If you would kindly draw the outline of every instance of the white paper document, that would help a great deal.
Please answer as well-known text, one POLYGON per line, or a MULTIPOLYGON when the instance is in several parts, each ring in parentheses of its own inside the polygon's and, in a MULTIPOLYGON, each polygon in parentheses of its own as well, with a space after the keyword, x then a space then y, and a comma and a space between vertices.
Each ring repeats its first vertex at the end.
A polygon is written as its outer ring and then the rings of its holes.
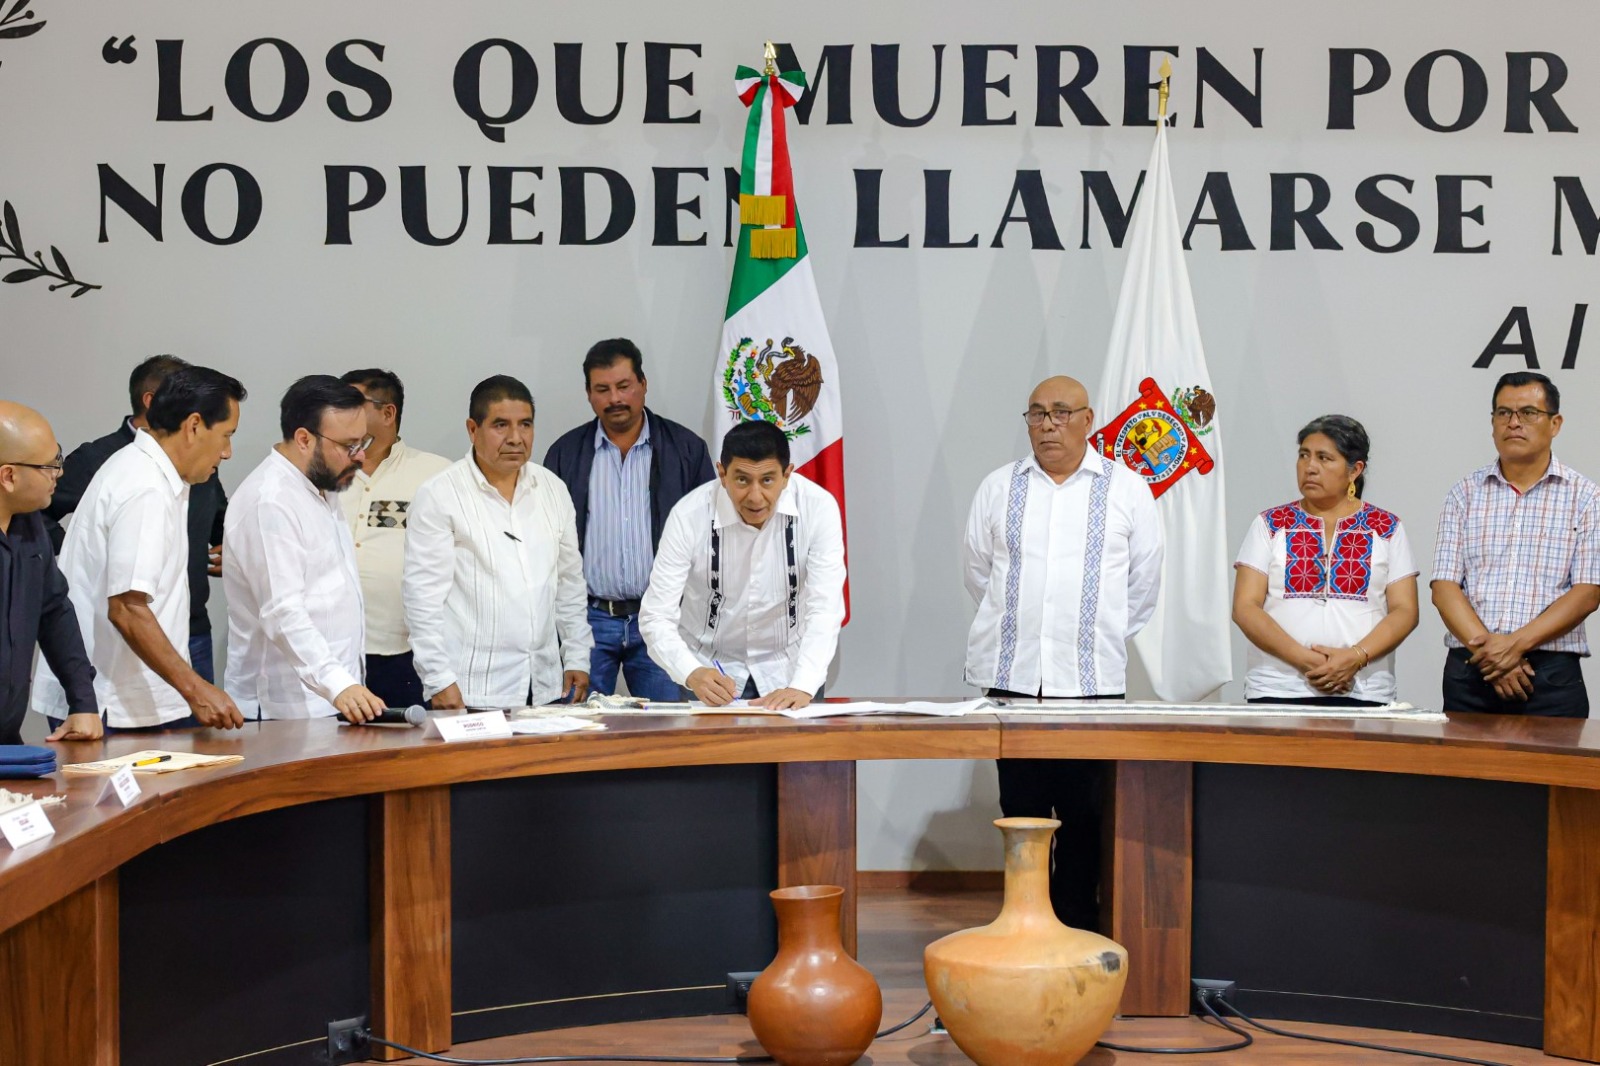
POLYGON ((811 719, 841 716, 898 715, 945 717, 958 717, 973 713, 992 713, 993 705, 987 697, 960 702, 910 701, 902 702, 856 701, 841 703, 814 703, 804 707, 777 712, 786 717, 798 719, 811 719))
POLYGON ((602 723, 568 715, 515 719, 510 722, 510 730, 515 735, 548 735, 584 731, 594 731, 605 730, 606 726, 602 723))

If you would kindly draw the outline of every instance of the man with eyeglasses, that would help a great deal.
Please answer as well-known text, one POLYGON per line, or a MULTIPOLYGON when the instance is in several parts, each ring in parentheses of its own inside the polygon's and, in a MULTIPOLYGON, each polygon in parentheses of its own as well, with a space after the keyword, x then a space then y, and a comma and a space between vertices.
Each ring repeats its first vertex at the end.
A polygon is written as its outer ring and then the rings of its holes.
MULTIPOLYGON (((141 361, 130 374, 128 393, 132 412, 114 432, 80 445, 68 454, 52 500, 44 512, 51 539, 58 554, 66 535, 60 523, 75 511, 91 479, 110 457, 133 442, 137 430, 146 426, 148 409, 155 390, 168 375, 190 364, 171 354, 158 354, 141 361)), ((208 480, 190 487, 188 506, 188 575, 190 599, 189 656, 194 670, 208 682, 215 683, 212 628, 208 607, 211 577, 220 577, 220 554, 227 497, 219 476, 214 473, 208 480)))
POLYGON ((341 380, 358 388, 366 399, 368 432, 373 437, 350 486, 339 496, 352 533, 365 607, 365 657, 367 686, 390 706, 404 707, 423 703, 422 685, 414 666, 410 637, 405 621, 401 588, 409 509, 420 485, 449 467, 451 460, 407 445, 399 436, 405 400, 404 385, 394 372, 375 368, 348 371, 341 380))
POLYGON ((103 732, 94 686, 94 670, 88 658, 65 578, 58 566, 41 511, 48 504, 63 468, 59 444, 44 417, 20 404, 0 401, 0 744, 21 744, 21 726, 28 707, 32 663, 36 646, 66 689, 68 713, 62 725, 49 736, 51 740, 97 739, 103 732))
MULTIPOLYGON (((211 368, 186 365, 164 378, 151 397, 144 427, 137 430, 133 442, 109 457, 91 480, 75 510, 59 556, 86 650, 95 668, 97 701, 104 712, 107 731, 197 727, 238 728, 244 721, 232 698, 194 670, 189 654, 188 503, 191 486, 207 482, 229 456, 246 391, 239 380, 211 368)), ((46 662, 37 666, 31 703, 58 728, 72 706, 64 689, 46 662)))
MULTIPOLYGON (((1128 466, 1090 451, 1087 440, 1096 423, 1083 385, 1069 377, 1051 377, 1034 388, 1025 413, 1032 454, 994 471, 980 484, 969 514, 962 555, 965 584, 978 609, 968 639, 965 677, 991 696, 1035 702, 1041 699, 1116 700, 1124 696, 1128 640, 1146 624, 1155 609, 1164 550, 1159 517, 1150 488, 1128 466)), ((1098 930, 1101 820, 1106 782, 1105 763, 1077 760, 1000 759, 1000 804, 1005 816, 1059 818, 1050 896, 1059 919, 1078 928, 1098 930)))
POLYGON ((1587 718, 1588 702, 1580 660, 1590 654, 1583 621, 1600 606, 1600 494, 1595 483, 1554 457, 1552 445, 1562 426, 1559 389, 1545 376, 1531 371, 1502 375, 1494 389, 1491 424, 1498 459, 1456 483, 1447 498, 1438 523, 1431 596, 1447 629, 1443 688, 1444 710, 1587 718))
POLYGON ((226 518, 223 576, 229 616, 228 666, 224 684, 247 716, 259 720, 342 716, 353 724, 369 720, 385 709, 383 701, 363 685, 364 614, 360 582, 351 533, 336 495, 351 484, 369 445, 366 399, 359 390, 329 375, 310 375, 293 383, 280 403, 281 440, 239 487, 226 518))

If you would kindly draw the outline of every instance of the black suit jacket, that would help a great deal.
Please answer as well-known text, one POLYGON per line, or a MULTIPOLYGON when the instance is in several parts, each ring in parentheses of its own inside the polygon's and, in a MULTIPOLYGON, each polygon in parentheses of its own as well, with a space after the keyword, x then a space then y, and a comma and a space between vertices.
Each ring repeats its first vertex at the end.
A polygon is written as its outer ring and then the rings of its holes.
MULTIPOLYGON (((208 552, 210 546, 222 543, 227 497, 216 472, 206 483, 191 486, 188 515, 189 560, 188 571, 191 604, 190 635, 203 635, 212 632, 207 605, 209 597, 208 552)), ((51 543, 58 554, 66 534, 59 521, 75 511, 90 481, 111 456, 133 441, 135 432, 130 420, 125 419, 121 427, 112 433, 81 445, 66 458, 64 471, 59 479, 51 503, 45 510, 51 543)))
POLYGON ((93 684, 95 673, 86 653, 65 578, 58 567, 42 516, 36 512, 13 517, 8 533, 0 534, 0 745, 21 743, 20 728, 28 707, 30 675, 35 647, 40 647, 49 666, 67 692, 70 713, 92 713, 98 710, 93 684))

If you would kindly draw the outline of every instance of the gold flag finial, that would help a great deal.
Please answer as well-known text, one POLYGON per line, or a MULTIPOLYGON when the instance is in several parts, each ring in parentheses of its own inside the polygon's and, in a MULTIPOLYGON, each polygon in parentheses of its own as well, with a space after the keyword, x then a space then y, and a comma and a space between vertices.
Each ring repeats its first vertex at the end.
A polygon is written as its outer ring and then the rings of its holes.
POLYGON ((1169 58, 1164 57, 1162 66, 1159 71, 1161 79, 1159 90, 1159 118, 1163 123, 1167 116, 1170 87, 1170 81, 1172 70, 1169 58))
POLYGON ((770 40, 765 42, 764 55, 765 65, 763 74, 769 77, 778 73, 776 65, 777 51, 775 44, 770 40))

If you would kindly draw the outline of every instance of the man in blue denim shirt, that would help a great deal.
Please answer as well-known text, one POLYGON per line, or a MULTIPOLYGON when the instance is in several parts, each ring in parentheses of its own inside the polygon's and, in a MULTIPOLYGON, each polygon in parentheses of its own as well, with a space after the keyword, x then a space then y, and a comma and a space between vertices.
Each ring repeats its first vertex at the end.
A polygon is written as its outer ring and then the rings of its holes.
POLYGON ((681 699, 679 687, 648 654, 638 629, 638 613, 667 515, 686 493, 714 477, 706 444, 692 431, 645 408, 647 384, 638 347, 624 337, 597 342, 583 361, 587 398, 597 418, 560 437, 548 451, 544 464, 566 483, 574 504, 589 596, 588 619, 596 641, 591 656, 591 690, 604 695, 615 692, 619 670, 624 674, 630 695, 669 702, 681 699))

